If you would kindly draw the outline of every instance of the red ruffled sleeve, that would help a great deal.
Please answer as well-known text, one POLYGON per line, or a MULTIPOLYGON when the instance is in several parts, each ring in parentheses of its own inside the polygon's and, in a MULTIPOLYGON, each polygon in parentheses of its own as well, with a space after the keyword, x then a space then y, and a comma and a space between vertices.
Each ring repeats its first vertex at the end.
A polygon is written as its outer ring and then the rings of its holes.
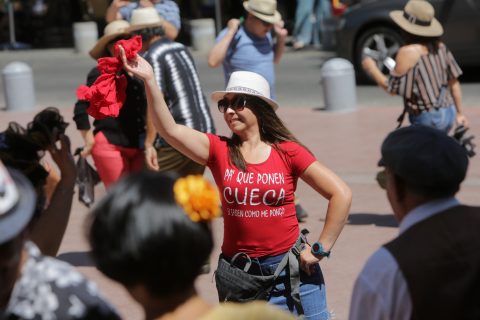
POLYGON ((136 36, 130 39, 115 42, 114 57, 104 57, 98 59, 97 67, 101 74, 94 83, 89 87, 81 84, 77 89, 77 95, 78 99, 90 102, 87 113, 96 119, 102 119, 108 117, 118 117, 121 108, 126 98, 126 94, 127 80, 124 74, 120 74, 123 64, 119 55, 119 44, 124 48, 128 60, 133 59, 142 46, 141 36, 136 36))

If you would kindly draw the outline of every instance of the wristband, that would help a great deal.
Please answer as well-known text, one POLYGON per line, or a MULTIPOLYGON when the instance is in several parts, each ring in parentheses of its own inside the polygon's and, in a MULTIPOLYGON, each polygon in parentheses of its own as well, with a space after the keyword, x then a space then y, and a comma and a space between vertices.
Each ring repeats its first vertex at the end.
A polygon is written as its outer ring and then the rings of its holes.
POLYGON ((321 243, 317 241, 318 242, 313 243, 311 247, 311 253, 315 256, 321 256, 329 258, 331 251, 324 251, 323 247, 321 243))

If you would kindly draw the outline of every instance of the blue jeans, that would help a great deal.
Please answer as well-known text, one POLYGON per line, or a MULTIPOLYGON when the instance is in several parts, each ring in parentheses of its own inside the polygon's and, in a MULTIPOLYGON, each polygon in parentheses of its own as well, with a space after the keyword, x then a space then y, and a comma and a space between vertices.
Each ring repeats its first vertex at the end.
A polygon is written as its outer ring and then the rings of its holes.
POLYGON ((427 112, 427 111, 422 112, 418 115, 409 115, 409 120, 412 125, 422 125, 432 127, 445 132, 448 133, 455 124, 456 116, 456 109, 454 105, 448 107, 444 107, 437 109, 432 109, 427 112))
POLYGON ((297 4, 295 16, 295 22, 293 34, 296 41, 300 41, 307 45, 311 43, 316 46, 320 45, 321 21, 325 18, 331 16, 331 7, 330 0, 297 0, 297 4), (314 15, 315 19, 312 19, 312 12, 314 15))
MULTIPOLYGON (((300 269, 300 297, 304 312, 304 319, 317 320, 326 320, 330 319, 330 314, 327 308, 325 286, 323 276, 319 264, 317 264, 313 273, 309 276, 300 269)), ((283 270, 277 280, 268 302, 284 310, 297 314, 290 292, 289 277, 287 270, 283 270)), ((261 258, 252 258, 252 266, 253 270, 257 269, 263 275, 272 275, 285 254, 281 255, 261 258)))

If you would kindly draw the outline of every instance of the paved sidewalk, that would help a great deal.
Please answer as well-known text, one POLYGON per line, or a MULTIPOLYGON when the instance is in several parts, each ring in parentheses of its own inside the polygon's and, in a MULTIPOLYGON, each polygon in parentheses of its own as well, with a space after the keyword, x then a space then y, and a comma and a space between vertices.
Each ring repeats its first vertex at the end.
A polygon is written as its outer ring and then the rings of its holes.
MULTIPOLYGON (((288 53, 278 71, 279 115, 303 143, 308 146, 318 159, 339 174, 352 188, 354 197, 349 221, 334 248, 330 259, 324 259, 321 263, 326 282, 329 308, 333 310, 337 319, 347 319, 349 302, 354 280, 367 258, 374 250, 397 234, 396 224, 384 192, 375 183, 380 144, 386 134, 395 127, 395 120, 401 109, 399 99, 390 97, 374 87, 359 89, 359 107, 357 111, 348 113, 332 113, 316 110, 323 102, 319 83, 319 66, 328 54, 311 51, 298 54, 288 53)), ((64 50, 40 52, 31 52, 37 91, 37 99, 42 106, 57 105, 66 119, 71 123, 67 131, 72 139, 72 149, 82 144, 80 135, 76 131, 72 122, 73 96, 74 88, 83 81, 89 69, 94 64, 87 58, 77 56, 64 50)), ((70 221, 61 249, 60 258, 75 265, 83 272, 98 282, 104 292, 118 308, 125 319, 142 319, 142 312, 121 287, 102 276, 93 266, 88 257, 88 246, 85 240, 85 220, 88 210, 77 201, 76 195, 70 221)), ((323 224, 327 202, 301 181, 297 189, 302 203, 310 215, 301 226, 309 228, 311 241, 317 237, 323 224)), ((217 299, 213 277, 222 237, 222 219, 218 219, 213 225, 216 245, 211 258, 212 272, 199 278, 197 284, 200 294, 214 304, 217 299)), ((472 159, 468 176, 459 194, 459 199, 468 204, 479 204, 478 195, 480 191, 480 156, 472 159)), ((223 76, 220 69, 212 70, 207 68, 202 55, 196 55, 201 81, 207 94, 223 86, 223 76)), ((479 86, 471 85, 464 96, 473 133, 480 139, 480 104, 467 92, 479 86)), ((0 130, 4 129, 9 121, 17 121, 24 124, 31 119, 37 110, 26 112, 0 111, 0 130)), ((227 129, 220 115, 212 105, 212 113, 220 134, 227 134, 227 129)), ((6 59, 13 56, 0 53, 0 68, 4 66, 6 59)), ((96 195, 100 197, 105 190, 99 185, 96 195)), ((3 91, 0 95, 0 106, 3 105, 3 91)))

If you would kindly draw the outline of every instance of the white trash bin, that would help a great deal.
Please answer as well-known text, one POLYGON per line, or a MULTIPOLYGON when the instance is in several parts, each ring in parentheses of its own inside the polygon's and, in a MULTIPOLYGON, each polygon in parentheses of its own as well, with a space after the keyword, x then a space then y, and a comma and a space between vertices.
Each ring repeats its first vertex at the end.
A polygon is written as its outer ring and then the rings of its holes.
POLYGON ((325 108, 328 111, 343 112, 355 111, 356 107, 356 90, 355 73, 353 65, 348 60, 340 58, 333 58, 326 61, 321 68, 321 80, 325 103, 325 108))
POLYGON ((97 41, 98 37, 98 33, 97 26, 96 22, 89 21, 87 22, 77 22, 73 24, 73 34, 75 50, 77 53, 86 54, 93 48, 97 41))
POLYGON ((197 51, 204 52, 208 52, 213 46, 215 42, 215 25, 213 19, 195 19, 189 21, 191 41, 193 49, 197 51))
POLYGON ((6 109, 10 111, 15 110, 15 111, 30 110, 34 109, 35 105, 35 96, 33 76, 31 67, 27 63, 17 62, 12 62, 6 65, 2 71, 2 76, 5 99, 6 109))

